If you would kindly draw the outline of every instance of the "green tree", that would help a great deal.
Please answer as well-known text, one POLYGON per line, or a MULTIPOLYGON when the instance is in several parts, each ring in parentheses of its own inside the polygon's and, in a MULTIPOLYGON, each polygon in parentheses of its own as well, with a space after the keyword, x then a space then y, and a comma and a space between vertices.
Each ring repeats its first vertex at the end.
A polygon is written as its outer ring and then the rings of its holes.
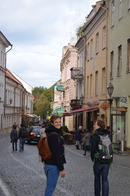
POLYGON ((35 87, 32 92, 32 94, 33 94, 35 99, 38 99, 41 94, 44 93, 45 90, 46 92, 47 88, 43 87, 39 86, 41 87, 35 87))
POLYGON ((78 37, 82 35, 83 25, 81 26, 76 29, 76 34, 78 37))
POLYGON ((47 116, 48 113, 50 115, 52 112, 51 102, 55 99, 53 98, 54 94, 54 87, 55 83, 53 86, 48 89, 43 87, 38 87, 34 88, 33 92, 34 98, 34 104, 33 108, 35 113, 38 115, 43 116, 47 116))

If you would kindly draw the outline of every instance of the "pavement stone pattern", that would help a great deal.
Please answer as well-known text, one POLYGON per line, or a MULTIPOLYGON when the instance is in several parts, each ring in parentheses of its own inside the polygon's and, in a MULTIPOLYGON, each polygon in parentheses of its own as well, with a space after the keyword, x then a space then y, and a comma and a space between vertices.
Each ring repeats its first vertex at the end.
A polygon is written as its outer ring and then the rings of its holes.
MULTIPOLYGON (((25 151, 23 152, 18 151, 12 152, 10 140, 9 135, 0 135, 0 177, 7 186, 11 196, 43 196, 46 183, 46 178, 44 173, 43 164, 39 160, 36 144, 25 144, 25 151)), ((83 150, 76 150, 75 145, 65 145, 66 153, 67 164, 65 164, 65 169, 67 174, 65 178, 59 178, 57 186, 55 191, 53 195, 56 196, 94 196, 94 192, 93 183, 94 179, 93 172, 93 165, 88 152, 86 156, 83 156, 83 150)), ((110 196, 130 196, 130 153, 123 153, 122 155, 118 154, 115 154, 113 164, 110 170, 109 174, 110 196)), ((5 196, 1 188, 0 186, 0 196, 5 196)))

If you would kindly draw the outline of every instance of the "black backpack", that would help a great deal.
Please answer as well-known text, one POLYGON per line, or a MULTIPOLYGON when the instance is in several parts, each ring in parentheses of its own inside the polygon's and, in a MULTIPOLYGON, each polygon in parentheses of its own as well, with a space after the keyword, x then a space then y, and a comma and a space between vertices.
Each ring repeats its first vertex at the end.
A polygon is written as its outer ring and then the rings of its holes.
POLYGON ((108 134, 104 135, 98 135, 100 138, 98 145, 98 152, 96 154, 96 158, 97 158, 104 161, 112 160, 113 156, 113 152, 114 152, 111 140, 108 134))

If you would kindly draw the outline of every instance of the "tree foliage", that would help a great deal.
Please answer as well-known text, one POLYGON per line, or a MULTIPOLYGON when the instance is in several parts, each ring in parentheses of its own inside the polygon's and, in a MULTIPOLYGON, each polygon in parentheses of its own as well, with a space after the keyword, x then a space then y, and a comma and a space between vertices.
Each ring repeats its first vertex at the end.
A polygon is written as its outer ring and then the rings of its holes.
POLYGON ((76 29, 76 34, 78 37, 82 35, 83 25, 81 26, 76 29))
POLYGON ((47 114, 50 115, 52 111, 52 109, 51 102, 55 99, 53 98, 54 94, 54 85, 48 89, 43 87, 35 87, 32 93, 33 93, 34 97, 34 104, 33 108, 35 113, 40 116, 47 116, 47 114))
POLYGON ((32 94, 33 94, 35 99, 39 98, 39 97, 43 92, 47 90, 47 88, 46 88, 39 86, 41 87, 35 87, 33 90, 32 94))

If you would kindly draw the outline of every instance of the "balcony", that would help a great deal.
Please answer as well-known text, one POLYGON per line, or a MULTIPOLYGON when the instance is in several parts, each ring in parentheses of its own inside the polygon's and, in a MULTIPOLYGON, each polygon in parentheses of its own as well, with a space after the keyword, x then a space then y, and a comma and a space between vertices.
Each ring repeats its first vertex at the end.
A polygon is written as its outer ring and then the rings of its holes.
POLYGON ((76 80, 83 80, 83 68, 81 67, 74 67, 70 69, 71 73, 71 79, 76 80))
POLYGON ((79 99, 72 99, 70 103, 71 109, 71 110, 80 109, 81 108, 81 104, 79 99))

